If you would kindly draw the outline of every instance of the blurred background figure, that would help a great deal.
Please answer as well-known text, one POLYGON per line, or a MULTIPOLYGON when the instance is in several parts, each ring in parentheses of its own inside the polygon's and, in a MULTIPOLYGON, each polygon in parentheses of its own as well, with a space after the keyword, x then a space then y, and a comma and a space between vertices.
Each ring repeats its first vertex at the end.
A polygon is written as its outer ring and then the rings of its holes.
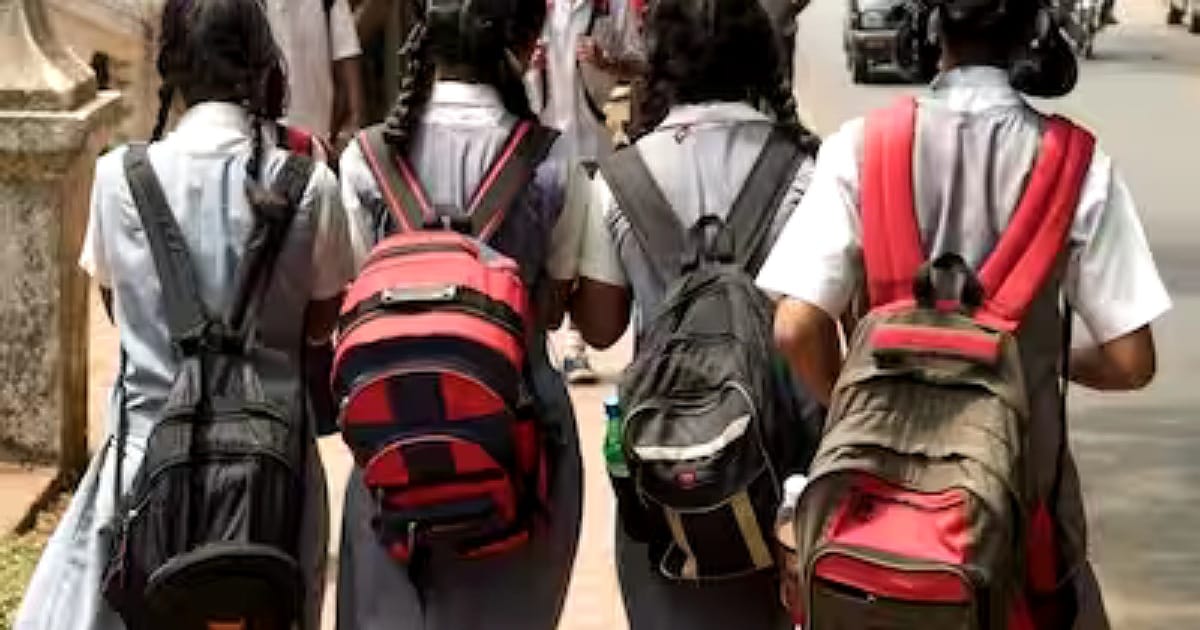
POLYGON ((285 58, 289 78, 286 117, 287 124, 303 128, 329 142, 338 153, 352 139, 354 134, 364 124, 364 115, 361 58, 362 54, 355 21, 348 0, 267 0, 268 15, 273 33, 285 58))

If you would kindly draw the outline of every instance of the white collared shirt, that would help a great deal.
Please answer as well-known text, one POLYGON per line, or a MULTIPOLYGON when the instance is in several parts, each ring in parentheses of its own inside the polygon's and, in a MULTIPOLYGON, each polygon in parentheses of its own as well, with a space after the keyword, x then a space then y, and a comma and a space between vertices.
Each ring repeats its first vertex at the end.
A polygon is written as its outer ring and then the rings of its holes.
POLYGON ((334 99, 333 62, 360 56, 362 52, 353 15, 347 0, 334 0, 327 17, 323 4, 324 0, 267 0, 267 14, 278 45, 285 58, 289 87, 287 122, 304 128, 323 138, 329 138, 334 99))
MULTIPOLYGON (((683 225, 690 226, 704 214, 726 216, 757 159, 773 126, 770 118, 747 104, 737 101, 674 106, 654 132, 640 139, 636 145, 655 180, 683 225)), ((564 219, 559 223, 565 233, 577 235, 580 240, 574 251, 578 252, 576 265, 556 264, 557 269, 572 269, 578 276, 618 286, 630 285, 629 277, 649 273, 644 269, 627 269, 620 255, 620 245, 631 229, 602 174, 591 177, 577 170, 568 189, 564 219), (571 228, 574 223, 583 227, 571 228)), ((812 167, 810 162, 800 169, 776 216, 775 235, 798 202, 808 182, 812 167)), ((655 300, 662 296, 634 296, 643 301, 655 300)), ((643 308, 654 310, 656 304, 641 304, 643 308)))
MULTIPOLYGON (((1070 234, 1071 255, 1064 287, 1067 297, 1084 322, 1094 342, 1108 342, 1154 321, 1172 306, 1155 264, 1131 193, 1107 154, 1097 148, 1078 204, 1070 234)), ((835 318, 842 314, 863 283, 861 224, 859 216, 859 178, 865 121, 858 119, 848 123, 823 143, 809 190, 786 227, 759 275, 758 282, 763 289, 816 305, 835 318)), ((980 116, 995 108, 1026 107, 1024 99, 1009 85, 1006 72, 995 68, 969 67, 948 72, 935 82, 930 98, 950 110, 980 116)))
MULTIPOLYGON (((498 92, 489 85, 446 80, 436 82, 411 141, 407 158, 432 202, 463 208, 474 193, 517 122, 517 118, 506 109, 498 92)), ((352 142, 343 153, 340 165, 343 204, 350 219, 352 244, 358 264, 365 262, 379 235, 377 230, 382 194, 359 142, 352 142)), ((537 211, 562 223, 559 211, 562 199, 563 179, 556 164, 548 160, 540 165, 526 193, 536 197, 537 211)), ((541 255, 557 261, 567 258, 560 251, 565 242, 578 243, 578 239, 555 231, 549 236, 548 251, 541 255)), ((560 278, 564 272, 549 268, 549 274, 560 278)), ((551 226, 538 226, 552 232, 551 226)))
MULTIPOLYGON (((636 13, 630 0, 554 0, 548 4, 548 12, 543 28, 543 38, 546 48, 545 93, 539 95, 542 102, 541 122, 563 133, 554 155, 569 167, 581 160, 594 160, 612 151, 611 133, 588 103, 588 98, 600 107, 605 105, 617 79, 591 65, 578 63, 577 47, 582 36, 591 36, 608 57, 625 60, 645 58, 645 48, 636 13), (597 6, 607 6, 607 13, 595 14, 597 6)), ((543 85, 535 84, 536 91, 541 91, 543 85)))
MULTIPOLYGON (((182 116, 172 133, 150 147, 151 161, 172 210, 193 249, 193 259, 203 261, 218 248, 244 243, 255 222, 244 191, 245 165, 252 147, 249 118, 243 108, 225 103, 211 102, 194 105, 182 116), (221 200, 227 201, 227 213, 219 217, 221 200)), ((302 200, 302 210, 312 214, 314 230, 311 270, 302 270, 312 276, 312 298, 316 300, 332 298, 341 292, 354 273, 344 213, 340 204, 336 177, 324 164, 317 164, 302 200)), ((106 154, 97 163, 89 221, 79 265, 103 287, 113 287, 112 270, 115 266, 111 257, 128 255, 109 246, 117 230, 125 228, 140 230, 140 220, 126 180, 122 159, 123 148, 106 154)), ((274 147, 267 138, 266 172, 273 177, 286 159, 286 153, 274 147)), ((213 270, 202 270, 199 280, 213 286, 215 291, 232 280, 213 270)), ((147 267, 145 273, 154 273, 153 267, 147 267)))

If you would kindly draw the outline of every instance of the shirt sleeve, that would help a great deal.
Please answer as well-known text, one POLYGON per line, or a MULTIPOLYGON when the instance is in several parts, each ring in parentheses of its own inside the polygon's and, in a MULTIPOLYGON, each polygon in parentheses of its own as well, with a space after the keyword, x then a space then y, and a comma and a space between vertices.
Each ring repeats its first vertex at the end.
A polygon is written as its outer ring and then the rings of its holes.
POLYGON ((556 222, 551 236, 550 251, 546 266, 548 275, 555 280, 572 280, 577 277, 579 269, 579 258, 586 226, 591 180, 583 166, 577 166, 572 172, 568 180, 563 209, 556 222))
POLYGON ((862 120, 850 122, 822 145, 806 194, 788 220, 760 272, 757 280, 760 287, 769 292, 804 301, 820 308, 836 320, 843 313, 861 284, 862 272, 861 227, 858 208, 859 190, 859 157, 863 128, 862 120))
POLYGON ((364 201, 364 195, 378 195, 378 188, 357 142, 352 142, 343 152, 340 162, 341 184, 341 200, 347 217, 349 238, 355 269, 361 269, 375 243, 373 211, 364 201))
MULTIPOLYGON (((611 191, 601 174, 598 171, 590 181, 579 259, 579 276, 612 285, 624 287, 629 284, 618 250, 617 224, 624 221, 611 191)), ((629 233, 626 225, 625 235, 629 233)))
POLYGON ((311 179, 308 194, 315 218, 315 225, 312 258, 312 299, 325 300, 338 296, 355 275, 355 265, 349 239, 346 214, 339 197, 339 189, 337 179, 326 165, 318 163, 311 179))
POLYGON ((1133 197, 1123 177, 1115 170, 1109 157, 1097 149, 1083 189, 1072 232, 1071 254, 1065 286, 1068 300, 1079 315, 1095 343, 1106 343, 1151 323, 1170 309, 1171 301, 1154 261, 1133 197))
POLYGON ((113 160, 111 154, 98 161, 91 194, 88 223, 79 260, 79 266, 103 288, 112 288, 111 270, 104 240, 103 215, 112 208, 114 203, 119 203, 112 190, 110 168, 106 168, 113 160))
POLYGON ((354 17, 347 0, 335 0, 331 8, 329 18, 329 34, 331 59, 335 61, 361 56, 362 52, 354 17))

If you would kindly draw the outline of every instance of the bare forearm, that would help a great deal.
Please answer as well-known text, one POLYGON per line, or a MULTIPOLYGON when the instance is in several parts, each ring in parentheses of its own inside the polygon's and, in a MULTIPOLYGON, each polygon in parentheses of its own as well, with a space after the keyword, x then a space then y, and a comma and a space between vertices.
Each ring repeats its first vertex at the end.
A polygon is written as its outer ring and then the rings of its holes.
POLYGON ((362 126, 363 112, 363 88, 361 60, 358 56, 333 62, 333 69, 336 91, 339 96, 340 107, 335 108, 334 119, 331 123, 331 129, 335 135, 339 132, 344 130, 355 131, 362 126))
POLYGON ((815 306, 793 300, 785 300, 780 306, 775 319, 775 335, 777 343, 796 376, 800 378, 822 405, 828 406, 842 365, 840 341, 836 322, 815 306))

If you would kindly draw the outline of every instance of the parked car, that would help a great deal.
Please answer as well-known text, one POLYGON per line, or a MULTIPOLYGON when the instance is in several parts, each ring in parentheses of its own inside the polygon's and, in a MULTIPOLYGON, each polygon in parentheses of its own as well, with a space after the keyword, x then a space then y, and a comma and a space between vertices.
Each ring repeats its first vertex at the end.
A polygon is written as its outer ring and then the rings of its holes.
POLYGON ((915 0, 849 0, 848 16, 844 31, 844 45, 849 69, 855 83, 869 82, 878 66, 888 67, 912 79, 924 82, 936 75, 939 50, 928 35, 928 10, 915 0))
POLYGON ((1200 34, 1200 0, 1168 0, 1167 22, 1171 25, 1177 25, 1182 23, 1186 23, 1189 31, 1194 34, 1200 34))

